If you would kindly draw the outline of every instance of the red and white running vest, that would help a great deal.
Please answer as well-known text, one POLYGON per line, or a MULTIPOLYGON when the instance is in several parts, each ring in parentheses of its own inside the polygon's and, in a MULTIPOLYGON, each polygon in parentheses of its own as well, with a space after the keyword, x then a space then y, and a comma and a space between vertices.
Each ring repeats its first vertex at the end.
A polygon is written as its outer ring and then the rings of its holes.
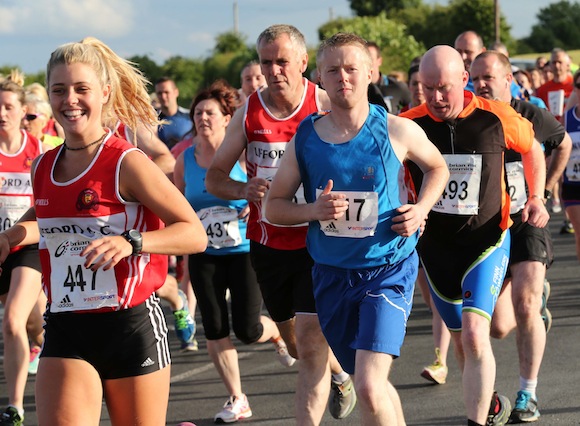
POLYGON ((164 223, 148 209, 138 202, 129 202, 122 199, 119 190, 120 166, 125 154, 136 149, 126 141, 109 134, 100 148, 92 162, 82 174, 67 182, 56 182, 53 175, 54 165, 63 147, 46 152, 39 160, 34 175, 35 208, 40 234, 39 248, 43 275, 43 285, 49 301, 51 312, 76 311, 94 312, 126 309, 141 304, 155 291, 162 286, 167 274, 167 256, 145 253, 140 256, 128 256, 107 272, 100 268, 95 272, 83 267, 84 259, 78 255, 91 240, 110 235, 119 235, 126 230, 135 229, 144 232, 162 228, 164 223))
MULTIPOLYGON (((259 91, 255 92, 247 100, 244 120, 245 132, 248 143, 246 153, 248 180, 255 176, 269 180, 273 178, 279 166, 287 144, 294 135, 301 121, 309 115, 320 110, 319 104, 316 94, 316 85, 304 79, 304 92, 299 106, 290 116, 283 118, 277 118, 269 111, 264 102, 259 91)), ((294 250, 304 248, 306 243, 307 224, 291 227, 274 225, 268 222, 263 215, 262 202, 250 202, 250 213, 247 230, 247 237, 251 240, 272 248, 284 250, 294 250)))
MULTIPOLYGON (((24 130, 21 130, 22 138, 22 145, 16 153, 11 154, 0 151, 0 232, 10 228, 33 204, 33 192, 31 182, 31 166, 35 158, 42 153, 42 142, 24 130)), ((15 252, 23 247, 13 247, 10 252, 15 252)))

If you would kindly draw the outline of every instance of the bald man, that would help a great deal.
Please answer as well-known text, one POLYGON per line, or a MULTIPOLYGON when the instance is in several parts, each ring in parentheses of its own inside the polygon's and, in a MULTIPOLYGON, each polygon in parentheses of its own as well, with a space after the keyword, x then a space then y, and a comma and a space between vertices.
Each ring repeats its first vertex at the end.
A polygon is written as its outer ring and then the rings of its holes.
MULTIPOLYGON (((435 46, 426 53, 420 64, 420 76, 426 100, 425 104, 412 109, 403 115, 416 121, 447 160, 450 176, 446 189, 430 213, 425 231, 419 243, 419 251, 431 291, 434 304, 452 333, 459 365, 463 371, 463 393, 468 425, 502 425, 507 423, 511 409, 509 399, 494 392, 495 362, 490 341, 490 322, 502 285, 509 259, 511 220, 509 216, 510 197, 505 188, 503 155, 508 148, 521 153, 530 196, 522 212, 522 220, 533 226, 544 227, 550 218, 543 204, 545 177, 545 166, 540 145, 535 143, 531 123, 516 113, 509 105, 479 98, 464 90, 469 78, 461 55, 449 46, 435 46)), ((411 166, 416 186, 420 187, 421 174, 411 166)))
MULTIPOLYGON (((458 35, 454 43, 454 47, 461 56, 463 61, 465 70, 469 73, 472 61, 482 52, 486 50, 482 39, 480 35, 473 31, 466 31, 458 35)), ((466 89, 474 93, 473 83, 469 77, 466 89)))

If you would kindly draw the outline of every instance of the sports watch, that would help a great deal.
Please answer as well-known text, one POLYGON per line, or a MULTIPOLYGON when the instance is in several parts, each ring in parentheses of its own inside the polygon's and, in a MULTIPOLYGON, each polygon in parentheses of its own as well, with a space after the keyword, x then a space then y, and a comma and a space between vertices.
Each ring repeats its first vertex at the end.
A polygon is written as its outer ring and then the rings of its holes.
POLYGON ((142 234, 138 231, 134 229, 130 229, 122 233, 121 236, 125 238, 132 246, 133 250, 132 255, 137 256, 141 255, 142 249, 142 234))
POLYGON ((552 196, 552 191, 551 191, 547 189, 545 189, 544 192, 544 197, 546 201, 550 200, 552 196))

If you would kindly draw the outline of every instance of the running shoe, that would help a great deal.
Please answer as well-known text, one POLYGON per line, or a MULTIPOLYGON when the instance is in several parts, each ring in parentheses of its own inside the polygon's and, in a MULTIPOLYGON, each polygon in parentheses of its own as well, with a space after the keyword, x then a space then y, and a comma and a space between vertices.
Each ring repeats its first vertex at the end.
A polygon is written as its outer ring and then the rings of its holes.
POLYGON ((548 308, 544 308, 542 312, 542 319, 544 323, 547 334, 550 330, 552 325, 553 320, 551 312, 548 308))
POLYGON ((247 398, 245 394, 241 394, 243 395, 239 398, 232 396, 228 399, 224 405, 222 410, 214 416, 214 423, 231 423, 235 422, 239 420, 248 418, 252 416, 252 412, 247 398))
POLYGON ((552 315, 550 311, 547 307, 547 302, 550 296, 551 290, 551 286, 548 280, 545 278, 543 287, 542 300, 541 310, 540 312, 545 325, 546 333, 550 331, 552 324, 552 315))
POLYGON ((276 347, 276 351, 278 359, 281 364, 286 367, 291 367, 297 360, 289 354, 288 349, 284 341, 281 339, 279 343, 275 343, 276 347))
POLYGON ((183 352, 187 352, 198 351, 199 347, 198 345, 198 341, 194 337, 191 342, 183 343, 181 343, 181 351, 183 352))
POLYGON ((510 418, 510 423, 523 423, 534 422, 538 420, 540 416, 540 413, 538 409, 537 402, 532 396, 532 394, 526 391, 518 391, 517 397, 514 408, 511 413, 510 418))
POLYGON ((29 360, 28 373, 31 375, 36 375, 38 370, 39 361, 39 357, 41 350, 41 348, 37 346, 32 346, 30 349, 30 356, 29 360))
POLYGON ((511 404, 508 398, 502 395, 500 395, 495 391, 494 391, 486 425, 487 426, 501 426, 506 425, 508 421, 510 416, 511 408, 511 404))
POLYGON ((554 200, 552 201, 551 210, 552 212, 557 214, 558 213, 562 212, 562 208, 560 200, 554 200))
POLYGON ((0 416, 0 426, 22 426, 24 417, 20 415, 15 407, 8 406, 4 412, 0 416))
POLYGON ((173 312, 175 323, 175 330, 178 338, 182 344, 182 347, 192 342, 194 338, 195 332, 195 323, 189 311, 187 298, 185 294, 182 290, 178 290, 179 295, 183 302, 183 306, 182 309, 173 312))
POLYGON ((442 364, 440 354, 440 349, 435 347, 436 359, 433 364, 424 367, 423 371, 421 372, 421 376, 426 379, 437 384, 442 384, 446 383, 446 378, 448 374, 448 367, 442 364))
POLYGON ((571 223, 569 223, 571 222, 566 220, 560 230, 560 234, 574 234, 575 232, 575 231, 571 223))
POLYGON ((347 417, 353 410, 356 404, 357 398, 351 376, 346 381, 341 384, 335 382, 331 379, 331 391, 328 405, 330 414, 336 419, 342 419, 347 417))

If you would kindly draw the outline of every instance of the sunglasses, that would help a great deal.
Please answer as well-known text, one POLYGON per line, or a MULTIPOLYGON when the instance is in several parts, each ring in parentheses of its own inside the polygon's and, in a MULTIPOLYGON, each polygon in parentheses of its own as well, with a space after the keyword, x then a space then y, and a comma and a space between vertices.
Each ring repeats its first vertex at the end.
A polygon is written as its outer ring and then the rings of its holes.
POLYGON ((34 120, 40 116, 44 115, 39 113, 37 114, 27 114, 25 115, 25 119, 29 121, 33 121, 34 120))

